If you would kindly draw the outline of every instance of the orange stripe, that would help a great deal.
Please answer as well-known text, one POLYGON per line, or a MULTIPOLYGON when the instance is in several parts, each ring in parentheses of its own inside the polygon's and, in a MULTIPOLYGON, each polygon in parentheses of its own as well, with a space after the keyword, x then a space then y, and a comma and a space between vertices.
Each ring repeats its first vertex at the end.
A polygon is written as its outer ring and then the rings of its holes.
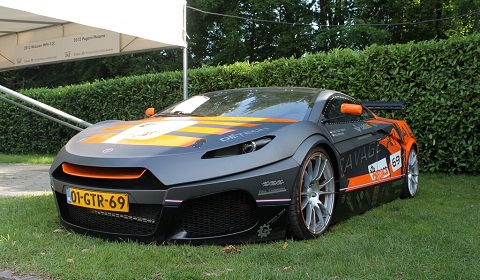
POLYGON ((106 140, 118 134, 116 133, 110 133, 106 134, 101 134, 93 135, 81 141, 83 143, 101 143, 106 140))
POLYGON ((370 175, 366 174, 367 175, 363 175, 355 177, 351 179, 350 179, 348 187, 344 190, 347 192, 359 189, 364 188, 382 183, 395 180, 403 177, 405 175, 392 176, 383 179, 372 181, 370 175))
POLYGON ((228 133, 235 131, 235 129, 218 128, 206 127, 191 126, 189 127, 182 128, 176 131, 179 132, 187 132, 194 133, 213 134, 220 135, 228 133))
POLYGON ((274 118, 269 118, 249 117, 195 117, 191 119, 193 119, 199 121, 209 120, 214 121, 229 121, 250 122, 297 122, 299 121, 293 120, 274 118))
POLYGON ((181 147, 187 147, 192 145, 199 140, 203 138, 189 137, 184 136, 166 135, 162 135, 157 137, 148 139, 124 139, 117 142, 117 144, 143 145, 156 145, 160 146, 181 147))
POLYGON ((127 125, 124 124, 120 125, 115 125, 111 127, 107 127, 99 131, 102 132, 120 131, 126 130, 134 126, 136 124, 131 124, 127 125))
POLYGON ((228 126, 232 126, 249 127, 253 127, 258 126, 261 124, 253 123, 238 122, 220 121, 207 121, 199 120, 198 123, 199 124, 217 125, 228 126))
POLYGON ((94 167, 84 166, 67 163, 62 163, 62 169, 64 173, 74 176, 85 177, 89 178, 112 179, 137 179, 141 177, 145 173, 146 169, 142 168, 116 168, 94 167))

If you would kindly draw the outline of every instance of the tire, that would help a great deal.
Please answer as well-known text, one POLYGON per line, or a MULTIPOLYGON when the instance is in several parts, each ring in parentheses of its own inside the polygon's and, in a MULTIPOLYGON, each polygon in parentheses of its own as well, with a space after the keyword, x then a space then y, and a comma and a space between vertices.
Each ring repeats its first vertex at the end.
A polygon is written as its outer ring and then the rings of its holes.
POLYGON ((289 209, 289 225, 293 239, 308 239, 317 237, 323 234, 328 228, 332 220, 336 196, 335 191, 335 174, 330 160, 326 152, 321 148, 317 147, 310 150, 303 162, 300 170, 292 197, 292 203, 289 209))
POLYGON ((413 198, 417 192, 418 186, 419 167, 418 162, 418 158, 417 153, 414 147, 412 147, 407 158, 406 175, 405 181, 402 189, 401 198, 413 198))

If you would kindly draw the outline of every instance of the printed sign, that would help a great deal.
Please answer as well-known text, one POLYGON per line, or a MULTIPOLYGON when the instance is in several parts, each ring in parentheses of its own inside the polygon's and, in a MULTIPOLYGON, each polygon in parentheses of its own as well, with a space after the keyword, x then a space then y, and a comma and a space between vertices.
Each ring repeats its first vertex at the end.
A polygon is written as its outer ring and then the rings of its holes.
POLYGON ((17 46, 15 53, 15 66, 23 66, 33 64, 45 63, 75 59, 119 53, 119 33, 103 30, 95 33, 72 36, 43 41, 29 43, 24 45, 17 46))

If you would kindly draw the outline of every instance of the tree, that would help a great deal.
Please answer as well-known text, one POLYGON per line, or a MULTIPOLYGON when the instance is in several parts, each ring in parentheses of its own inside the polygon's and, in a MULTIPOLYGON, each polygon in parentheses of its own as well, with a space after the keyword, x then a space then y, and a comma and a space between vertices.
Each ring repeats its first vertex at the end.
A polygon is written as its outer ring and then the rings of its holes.
POLYGON ((311 5, 304 1, 292 0, 284 1, 276 0, 262 1, 248 0, 226 1, 193 0, 188 4, 202 10, 227 15, 223 16, 202 13, 197 10, 189 10, 187 25, 187 30, 191 39, 190 50, 193 54, 194 58, 198 58, 203 64, 227 64, 239 61, 259 61, 281 57, 299 57, 312 49, 312 29, 309 24, 313 19, 314 14, 311 9, 311 5), (295 25, 291 23, 304 23, 295 25))
MULTIPOLYGON (((323 51, 327 52, 335 48, 348 48, 359 50, 373 44, 391 44, 447 38, 480 32, 480 0, 406 0, 400 1, 380 0, 253 0, 188 0, 187 21, 189 68, 196 68, 205 65, 218 65, 229 64, 240 61, 259 61, 289 57, 300 57, 308 53, 323 51)), ((168 50, 95 59, 19 69, 0 73, 0 84, 15 89, 37 87, 52 87, 116 77, 176 70, 182 69, 182 51, 178 49, 168 50)))

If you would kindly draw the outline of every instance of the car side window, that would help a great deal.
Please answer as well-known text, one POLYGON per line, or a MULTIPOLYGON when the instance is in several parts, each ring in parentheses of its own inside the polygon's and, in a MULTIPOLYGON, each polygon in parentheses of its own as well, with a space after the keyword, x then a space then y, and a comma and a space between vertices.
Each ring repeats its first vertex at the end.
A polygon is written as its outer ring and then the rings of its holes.
POLYGON ((342 104, 346 103, 351 104, 360 104, 355 100, 343 95, 335 94, 328 99, 324 109, 323 114, 325 118, 329 124, 345 123, 356 122, 362 121, 374 118, 373 114, 368 110, 364 108, 361 115, 357 115, 345 114, 340 111, 342 104))

